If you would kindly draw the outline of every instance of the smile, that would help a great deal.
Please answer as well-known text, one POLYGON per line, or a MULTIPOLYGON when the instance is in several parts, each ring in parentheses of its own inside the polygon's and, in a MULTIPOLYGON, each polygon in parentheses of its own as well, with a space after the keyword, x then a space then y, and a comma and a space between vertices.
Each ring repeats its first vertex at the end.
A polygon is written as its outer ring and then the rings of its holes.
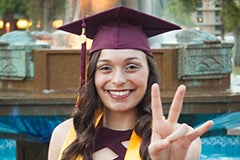
POLYGON ((108 92, 109 92, 112 97, 116 98, 120 98, 127 97, 129 94, 130 96, 131 91, 130 90, 118 91, 109 90, 108 92))

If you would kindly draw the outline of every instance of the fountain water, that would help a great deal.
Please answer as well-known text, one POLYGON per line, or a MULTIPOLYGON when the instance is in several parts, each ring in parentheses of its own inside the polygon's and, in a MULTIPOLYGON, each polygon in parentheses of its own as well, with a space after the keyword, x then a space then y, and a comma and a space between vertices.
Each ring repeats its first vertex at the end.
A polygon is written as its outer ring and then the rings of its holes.
POLYGON ((240 112, 236 112, 234 113, 229 113, 217 115, 211 115, 216 117, 212 119, 215 123, 206 136, 202 138, 202 149, 201 160, 212 160, 216 159, 229 160, 239 160, 240 154, 240 143, 239 128, 238 131, 234 131, 233 130, 234 134, 229 134, 228 128, 229 129, 240 126, 240 112))
POLYGON ((232 112, 234 113, 229 113, 223 114, 218 116, 213 119, 214 123, 214 126, 209 130, 211 131, 221 129, 230 129, 240 126, 240 112, 232 112))
MULTIPOLYGON (((194 122, 191 121, 190 123, 194 123, 192 124, 196 126, 193 127, 196 128, 206 121, 208 120, 212 120, 214 121, 214 125, 213 126, 209 131, 209 132, 213 132, 221 130, 225 131, 224 132, 223 131, 224 135, 226 130, 235 128, 240 126, 240 112, 230 112, 228 113, 221 113, 209 114, 198 114, 193 117, 194 121, 193 119, 194 122)), ((183 119, 186 120, 186 119, 187 118, 183 119)))

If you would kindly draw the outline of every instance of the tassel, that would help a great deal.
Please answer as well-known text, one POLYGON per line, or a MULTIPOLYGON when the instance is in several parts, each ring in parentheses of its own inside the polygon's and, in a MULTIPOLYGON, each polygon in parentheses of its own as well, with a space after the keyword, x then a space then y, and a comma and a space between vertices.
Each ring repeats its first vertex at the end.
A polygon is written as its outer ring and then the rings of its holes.
POLYGON ((83 87, 87 79, 87 76, 86 65, 88 61, 88 57, 86 55, 86 44, 87 38, 85 34, 86 28, 85 18, 83 18, 82 23, 82 32, 80 36, 81 48, 81 54, 80 71, 80 80, 79 89, 76 105, 76 107, 80 107, 80 102, 81 90, 83 87))
POLYGON ((80 70, 81 68, 80 83, 80 87, 82 88, 84 86, 85 82, 86 66, 86 57, 87 59, 86 52, 86 41, 87 39, 85 33, 86 26, 84 17, 82 23, 82 32, 80 37, 81 45, 82 43, 81 50, 81 66, 80 70))

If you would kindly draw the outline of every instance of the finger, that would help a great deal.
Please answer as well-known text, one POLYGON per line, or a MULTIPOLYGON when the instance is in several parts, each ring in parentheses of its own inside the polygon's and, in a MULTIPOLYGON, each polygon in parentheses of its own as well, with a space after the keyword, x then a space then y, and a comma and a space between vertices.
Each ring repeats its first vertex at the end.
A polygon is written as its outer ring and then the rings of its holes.
POLYGON ((188 139, 191 141, 192 141, 201 136, 209 130, 213 125, 213 121, 208 121, 206 122, 197 128, 187 134, 188 139))
POLYGON ((166 149, 168 149, 170 145, 169 142, 164 139, 162 139, 162 140, 151 143, 148 147, 148 151, 151 158, 152 159, 168 159, 169 152, 170 151, 166 149))
POLYGON ((152 111, 152 124, 153 129, 156 129, 156 125, 160 123, 163 119, 163 115, 162 104, 160 96, 160 92, 158 84, 153 84, 152 86, 151 95, 152 111))
POLYGON ((166 140, 170 141, 168 142, 171 143, 172 143, 177 140, 183 137, 187 134, 188 130, 188 126, 186 124, 183 124, 179 125, 175 131, 167 137, 166 136, 166 140))
POLYGON ((180 124, 177 129, 170 135, 164 139, 157 140, 152 142, 151 143, 148 148, 149 152, 150 156, 151 154, 152 159, 157 159, 152 157, 158 157, 158 160, 161 156, 161 159, 169 159, 165 156, 170 155, 166 153, 166 152, 170 151, 168 150, 171 144, 172 143, 183 137, 187 134, 188 130, 188 126, 185 124, 180 124))
POLYGON ((177 90, 176 92, 170 108, 168 119, 171 123, 177 123, 182 107, 183 100, 185 93, 186 89, 185 85, 180 85, 177 90))
POLYGON ((161 140, 160 140, 150 144, 148 147, 149 152, 152 156, 153 155, 157 153, 160 153, 158 152, 169 148, 170 144, 169 141, 168 141, 164 139, 163 139, 161 140))

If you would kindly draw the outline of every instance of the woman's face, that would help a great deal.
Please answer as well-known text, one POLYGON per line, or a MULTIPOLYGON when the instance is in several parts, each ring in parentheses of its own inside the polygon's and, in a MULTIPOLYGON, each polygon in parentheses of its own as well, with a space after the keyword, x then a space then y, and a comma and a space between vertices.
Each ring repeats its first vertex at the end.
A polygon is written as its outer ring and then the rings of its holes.
POLYGON ((96 65, 95 82, 96 87, 98 94, 103 102, 104 106, 113 111, 127 111, 135 108, 137 104, 141 101, 146 92, 149 73, 148 62, 145 53, 139 50, 129 49, 117 49, 119 50, 111 49, 104 49, 101 53, 98 60, 96 65))

